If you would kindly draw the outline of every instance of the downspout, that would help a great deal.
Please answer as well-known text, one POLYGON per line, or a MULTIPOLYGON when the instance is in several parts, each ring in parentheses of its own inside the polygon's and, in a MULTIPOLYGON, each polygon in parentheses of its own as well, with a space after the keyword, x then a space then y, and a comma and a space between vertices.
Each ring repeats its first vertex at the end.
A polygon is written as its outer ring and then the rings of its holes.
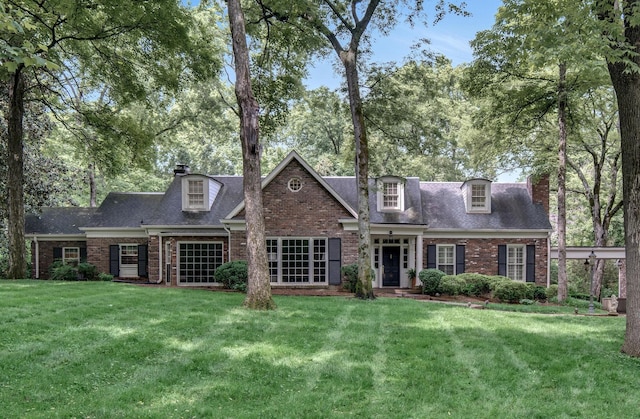
POLYGON ((230 229, 226 226, 228 225, 223 224, 223 227, 224 229, 227 233, 227 242, 228 240, 227 247, 227 255, 228 259, 227 262, 231 262, 231 236, 230 229))
POLYGON ((162 241, 163 236, 161 232, 159 232, 158 235, 159 256, 158 257, 159 263, 158 270, 159 276, 158 280, 155 284, 159 284, 162 282, 163 278, 162 272, 163 264, 163 239, 162 241))
POLYGON ((551 271, 550 262, 551 264, 551 246, 550 233, 548 233, 547 242, 547 288, 549 288, 551 279, 550 277, 551 271))
POLYGON ((40 279, 39 264, 39 243, 37 237, 38 236, 34 236, 33 240, 35 244, 35 279, 40 279))

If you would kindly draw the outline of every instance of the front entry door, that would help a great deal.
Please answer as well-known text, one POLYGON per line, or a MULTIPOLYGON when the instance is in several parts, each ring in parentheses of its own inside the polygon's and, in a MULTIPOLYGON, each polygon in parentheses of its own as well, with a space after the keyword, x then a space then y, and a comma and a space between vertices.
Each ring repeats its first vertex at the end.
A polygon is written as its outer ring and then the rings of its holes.
POLYGON ((400 286, 400 247, 383 247, 382 251, 384 272, 382 284, 383 286, 398 287, 400 286))

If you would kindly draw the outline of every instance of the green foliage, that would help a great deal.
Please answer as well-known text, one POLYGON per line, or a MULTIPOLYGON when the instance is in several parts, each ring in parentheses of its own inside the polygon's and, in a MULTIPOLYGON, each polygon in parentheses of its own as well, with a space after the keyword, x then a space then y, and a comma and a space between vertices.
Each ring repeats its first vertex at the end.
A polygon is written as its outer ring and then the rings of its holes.
POLYGON ((341 271, 343 275, 343 279, 342 284, 344 289, 350 292, 354 293, 357 291, 359 283, 358 278, 358 264, 351 264, 349 265, 345 265, 341 267, 341 271))
POLYGON ((532 299, 524 298, 526 299, 521 299, 519 302, 519 304, 526 305, 534 305, 538 302, 536 300, 532 299))
POLYGON ((517 281, 512 281, 508 282, 502 282, 498 284, 493 292, 493 297, 503 302, 518 303, 519 301, 528 297, 528 288, 526 283, 517 281))
POLYGON ((79 277, 79 279, 91 281, 98 280, 98 271, 96 266, 90 263, 86 262, 82 262, 77 265, 77 269, 79 277))
POLYGON ((220 266, 215 272, 215 281, 221 283, 226 288, 244 292, 246 292, 248 277, 248 268, 247 261, 243 260, 239 260, 237 261, 227 262, 220 266))
POLYGON ((469 296, 479 296, 484 295, 490 292, 490 287, 489 278, 485 275, 474 273, 463 273, 456 276, 461 280, 465 282, 461 290, 461 294, 469 296))
POLYGON ((557 302, 558 290, 558 285, 556 284, 551 284, 546 290, 546 296, 547 300, 551 301, 554 297, 555 298, 557 302))
POLYGON ((422 294, 435 295, 438 291, 439 287, 442 277, 446 275, 445 273, 437 269, 430 269, 432 268, 420 271, 419 275, 419 279, 422 284, 422 294))
POLYGON ((78 281, 78 270, 70 264, 65 264, 61 262, 55 262, 51 265, 49 278, 52 280, 65 281, 78 281))
POLYGON ((102 272, 98 274, 98 280, 101 281, 112 281, 113 279, 113 275, 106 273, 102 272))
POLYGON ((527 285, 528 289, 528 297, 526 298, 539 301, 543 301, 547 300, 547 288, 542 286, 536 285, 532 283, 528 283, 527 285))
POLYGON ((440 283, 438 287, 438 291, 442 294, 449 295, 453 296, 461 294, 463 289, 466 284, 465 280, 455 275, 445 275, 440 279, 440 283))

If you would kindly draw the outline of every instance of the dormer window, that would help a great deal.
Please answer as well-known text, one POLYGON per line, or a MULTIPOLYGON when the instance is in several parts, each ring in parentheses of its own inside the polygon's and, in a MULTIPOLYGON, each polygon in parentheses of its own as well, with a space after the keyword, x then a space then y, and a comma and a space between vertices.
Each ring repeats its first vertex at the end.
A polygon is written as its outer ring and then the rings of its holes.
POLYGON ((463 194, 463 198, 465 202, 466 210, 469 213, 491 213, 491 181, 484 179, 473 179, 465 182, 462 186, 463 194))
POLYGON ((208 176, 187 174, 182 177, 182 211, 206 211, 210 210, 214 200, 222 185, 208 176))
POLYGON ((388 211, 404 211, 404 180, 398 177, 389 176, 379 179, 378 192, 378 209, 383 212, 388 211))

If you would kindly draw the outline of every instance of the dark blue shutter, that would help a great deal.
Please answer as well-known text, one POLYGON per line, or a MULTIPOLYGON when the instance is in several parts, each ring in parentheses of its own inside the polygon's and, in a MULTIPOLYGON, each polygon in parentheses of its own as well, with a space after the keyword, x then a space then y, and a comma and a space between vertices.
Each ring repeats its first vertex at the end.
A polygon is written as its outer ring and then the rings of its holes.
POLYGON ((507 246, 505 245, 498 245, 498 275, 505 276, 507 276, 507 246))
POLYGON ((148 277, 148 245, 138 245, 138 276, 146 278, 148 277))
POLYGON ((63 257, 62 252, 62 248, 60 247, 54 247, 53 250, 53 257, 54 261, 57 260, 62 260, 63 257))
POLYGON ((341 238, 329 238, 328 241, 329 282, 330 285, 341 285, 341 238))
POLYGON ((456 265, 455 274, 461 274, 465 272, 465 245, 456 245, 456 265))
POLYGON ((80 247, 80 262, 87 262, 87 248, 85 247, 80 247))
POLYGON ((427 248, 427 269, 436 269, 437 267, 436 260, 437 254, 436 249, 436 245, 428 245, 427 248))
POLYGON ((109 273, 115 277, 119 276, 119 258, 120 250, 119 245, 109 245, 109 273))
POLYGON ((526 245, 526 282, 535 282, 535 245, 526 245))

